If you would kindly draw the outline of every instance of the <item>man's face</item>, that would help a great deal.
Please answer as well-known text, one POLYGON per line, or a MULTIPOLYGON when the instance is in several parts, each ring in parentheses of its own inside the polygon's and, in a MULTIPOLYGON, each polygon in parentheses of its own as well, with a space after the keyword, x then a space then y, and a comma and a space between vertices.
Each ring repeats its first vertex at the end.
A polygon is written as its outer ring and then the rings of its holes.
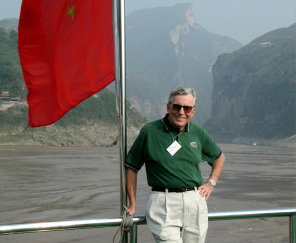
POLYGON ((170 122, 175 128, 179 128, 180 131, 182 131, 186 125, 190 120, 194 114, 195 110, 195 108, 193 108, 191 112, 187 113, 185 112, 184 107, 183 107, 178 110, 174 109, 173 105, 185 106, 192 107, 194 106, 194 100, 193 95, 189 94, 187 95, 178 95, 174 96, 172 102, 169 104, 167 104, 167 111, 169 115, 168 118, 170 122))

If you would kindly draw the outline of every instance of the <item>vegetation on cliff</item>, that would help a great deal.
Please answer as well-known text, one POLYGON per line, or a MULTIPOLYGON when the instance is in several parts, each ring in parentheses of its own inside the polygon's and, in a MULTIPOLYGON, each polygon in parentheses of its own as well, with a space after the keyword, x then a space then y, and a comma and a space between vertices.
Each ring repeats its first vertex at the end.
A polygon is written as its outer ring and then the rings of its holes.
MULTIPOLYGON (((118 136, 118 118, 116 112, 116 97, 114 93, 110 92, 107 88, 87 99, 71 110, 62 118, 53 125, 43 128, 26 129, 28 122, 28 107, 26 101, 27 90, 22 76, 17 47, 17 32, 14 30, 7 32, 0 26, 0 91, 8 91, 11 97, 17 97, 23 100, 23 102, 16 102, 14 106, 3 109, 1 102, 0 103, 0 131, 1 143, 16 142, 23 139, 32 139, 36 142, 38 140, 40 144, 59 145, 85 145, 106 146, 114 143, 118 136), (69 128, 73 128, 71 133, 68 130, 69 128), (56 143, 55 139, 61 141, 56 143)), ((127 111, 127 125, 134 128, 135 135, 140 127, 147 122, 143 116, 132 107, 128 101, 126 105, 127 111)))
MULTIPOLYGON (((94 123, 98 122, 106 124, 117 124, 118 120, 116 112, 115 99, 115 94, 111 93, 108 89, 104 89, 96 95, 87 99, 71 110, 63 117, 54 124, 60 127, 73 126, 90 125, 94 123)), ((19 126, 26 127, 28 122, 28 106, 24 103, 19 103, 14 106, 10 108, 5 111, 0 111, 0 129, 4 127, 19 126)), ((127 118, 129 125, 139 127, 146 123, 145 119, 133 108, 130 108, 129 102, 127 102, 127 118)))
POLYGON ((17 44, 17 33, 14 29, 8 33, 2 28, 0 26, 0 91, 9 91, 10 96, 23 98, 26 96, 25 87, 22 76, 21 68, 18 55, 17 44))

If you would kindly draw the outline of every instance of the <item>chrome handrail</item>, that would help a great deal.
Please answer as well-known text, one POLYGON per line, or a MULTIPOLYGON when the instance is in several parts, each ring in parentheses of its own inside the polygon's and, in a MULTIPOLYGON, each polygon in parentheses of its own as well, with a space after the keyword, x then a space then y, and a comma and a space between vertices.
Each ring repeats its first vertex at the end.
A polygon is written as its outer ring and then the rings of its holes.
MULTIPOLYGON (((116 218, 94 219, 77 220, 69 221, 47 222, 34 223, 22 224, 0 225, 0 235, 3 234, 30 233, 38 231, 43 232, 61 230, 84 229, 89 228, 94 228, 111 227, 120 226, 122 221, 122 217, 116 218)), ((140 224, 141 221, 145 221, 145 216, 137 216, 133 218, 134 224, 140 224)))
MULTIPOLYGON (((121 217, 117 218, 95 219, 75 220, 71 221, 49 222, 22 224, 0 225, 0 235, 14 234, 19 233, 44 232, 54 231, 59 230, 66 230, 81 229, 92 228, 113 227, 120 226, 122 221, 121 217)), ((244 219, 255 218, 282 217, 289 216, 290 243, 296 243, 296 208, 290 208, 286 209, 276 209, 262 210, 240 211, 218 212, 209 212, 209 221, 224 220, 244 219)), ((130 233, 130 243, 137 243, 137 225, 142 225, 146 224, 146 220, 145 216, 134 216, 133 219, 134 224, 131 228, 130 233)))
POLYGON ((259 218, 278 217, 295 215, 296 211, 296 208, 289 208, 287 209, 279 209, 259 210, 239 211, 218 212, 209 213, 209 220, 213 221, 216 220, 226 220, 239 219, 256 218, 261 217, 259 218))

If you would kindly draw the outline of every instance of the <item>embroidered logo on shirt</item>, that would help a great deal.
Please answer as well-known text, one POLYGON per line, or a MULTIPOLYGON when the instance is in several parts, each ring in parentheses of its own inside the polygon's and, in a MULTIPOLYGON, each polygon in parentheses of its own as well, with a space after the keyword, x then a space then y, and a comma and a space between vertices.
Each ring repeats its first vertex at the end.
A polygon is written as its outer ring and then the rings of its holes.
POLYGON ((190 145, 192 148, 197 148, 197 144, 195 142, 191 142, 190 145))

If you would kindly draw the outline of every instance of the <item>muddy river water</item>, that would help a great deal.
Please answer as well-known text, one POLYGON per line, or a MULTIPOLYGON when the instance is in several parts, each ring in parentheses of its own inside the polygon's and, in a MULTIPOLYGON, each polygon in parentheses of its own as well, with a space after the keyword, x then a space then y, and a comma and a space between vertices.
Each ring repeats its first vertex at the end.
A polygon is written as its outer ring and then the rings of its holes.
MULTIPOLYGON (((120 192, 119 169, 119 148, 54 147, 32 146, 0 146, 0 225, 7 224, 84 219, 119 217, 120 192)), ((209 212, 224 211, 235 211, 284 208, 296 208, 296 149, 275 147, 219 144, 226 156, 226 164, 217 186, 208 202, 209 212)), ((264 219, 230 220, 210 222, 206 243, 271 242, 288 242, 289 228, 288 218, 268 218, 264 219)), ((4 236, 0 236, 0 242, 28 242, 32 243, 55 242, 77 242, 81 243, 104 242, 111 242, 117 228, 104 228, 58 232, 23 234, 4 236)), ((150 189, 146 183, 145 172, 143 168, 138 175, 137 208, 136 215, 144 215, 146 200, 150 189)), ((147 226, 138 226, 138 243, 154 242, 147 226)), ((208 178, 210 169, 206 162, 202 166, 204 180, 208 178)))

